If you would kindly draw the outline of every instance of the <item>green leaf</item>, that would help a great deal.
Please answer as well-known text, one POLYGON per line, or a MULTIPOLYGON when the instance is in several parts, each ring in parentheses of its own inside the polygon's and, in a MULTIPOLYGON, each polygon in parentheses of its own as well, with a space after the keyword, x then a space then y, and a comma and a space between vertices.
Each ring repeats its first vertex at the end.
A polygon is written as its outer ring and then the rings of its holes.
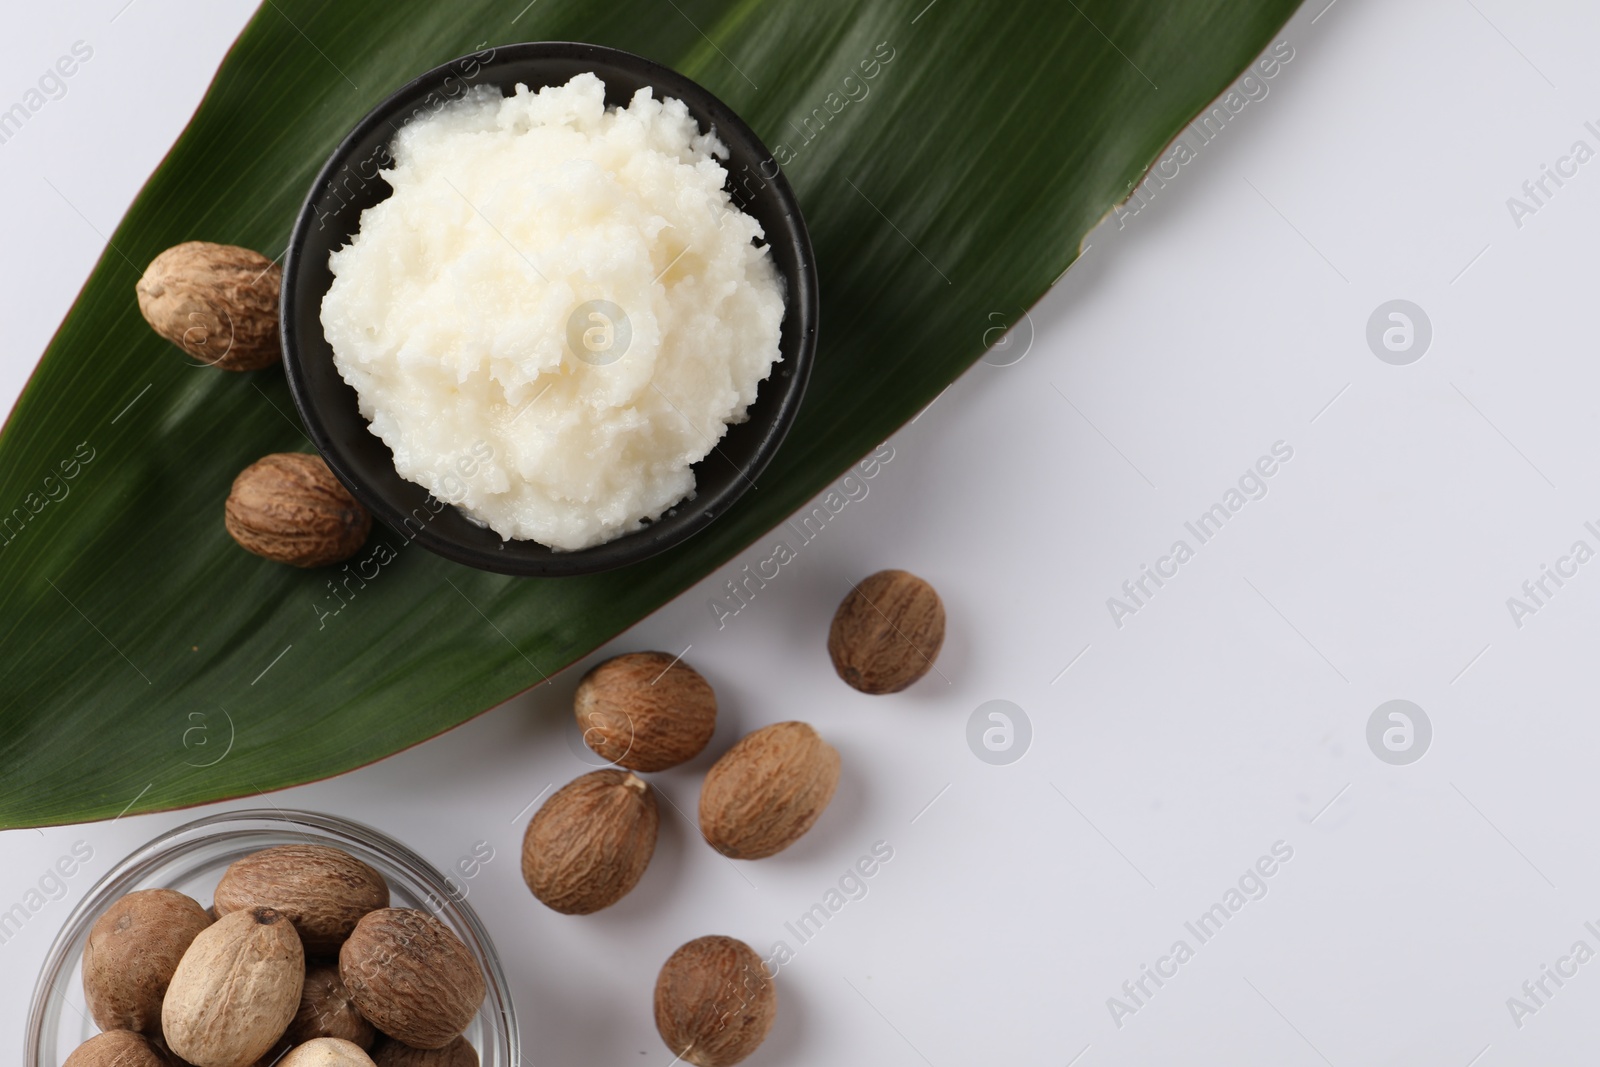
POLYGON ((771 528, 929 402, 997 337, 990 312, 1030 307, 1073 261, 1083 236, 1120 200, 1171 138, 1257 55, 1298 4, 1289 0, 669 0, 545 0, 522 10, 503 1, 267 0, 231 51, 193 121, 130 209, 0 436, 0 826, 78 821, 256 793, 349 770, 437 734, 555 673, 682 591, 771 528), (193 366, 139 318, 133 285, 153 256, 181 240, 204 239, 281 253, 304 191, 341 136, 381 98, 419 72, 487 44, 540 39, 588 40, 641 53, 698 79, 739 111, 784 160, 812 230, 822 288, 822 335, 815 372, 799 421, 756 492, 686 546, 617 574, 547 581, 498 577, 448 564, 381 527, 373 537, 395 551, 372 580, 272 565, 242 551, 225 535, 220 511, 235 473, 267 451, 307 450, 280 369, 238 375, 193 366))

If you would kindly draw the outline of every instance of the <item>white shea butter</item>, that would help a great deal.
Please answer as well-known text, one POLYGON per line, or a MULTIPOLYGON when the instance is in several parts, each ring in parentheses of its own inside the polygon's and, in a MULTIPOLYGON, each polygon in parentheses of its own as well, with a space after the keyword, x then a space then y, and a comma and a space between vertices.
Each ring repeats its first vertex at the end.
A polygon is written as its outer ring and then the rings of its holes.
POLYGON ((784 291, 755 220, 736 208, 724 191, 726 148, 699 128, 682 102, 640 90, 626 108, 605 109, 603 82, 585 73, 563 86, 505 96, 484 87, 402 129, 391 146, 390 197, 363 213, 358 234, 330 258, 335 281, 323 300, 320 317, 339 372, 355 390, 372 431, 392 450, 397 472, 509 539, 530 539, 564 551, 593 546, 638 528, 694 492, 693 464, 708 455, 731 423, 740 422, 779 357, 784 291))

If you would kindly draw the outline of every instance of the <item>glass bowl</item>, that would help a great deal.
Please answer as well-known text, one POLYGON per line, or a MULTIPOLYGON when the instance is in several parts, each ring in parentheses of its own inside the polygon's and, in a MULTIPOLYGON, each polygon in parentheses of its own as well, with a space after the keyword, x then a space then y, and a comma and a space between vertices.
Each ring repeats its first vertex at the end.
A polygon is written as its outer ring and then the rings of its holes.
POLYGON ((87 1015, 82 987, 81 957, 92 924, 116 899, 131 891, 154 888, 175 888, 207 906, 225 868, 244 855, 275 845, 313 843, 342 849, 378 870, 389 883, 392 906, 422 909, 436 916, 461 939, 481 967, 488 988, 484 1004, 463 1036, 477 1049, 482 1067, 513 1067, 520 1062, 518 1030, 506 975, 481 920, 442 873, 402 844, 364 825, 317 813, 273 809, 227 812, 199 819, 162 834, 121 861, 96 884, 69 917, 50 950, 34 992, 25 1037, 25 1067, 59 1067, 77 1046, 100 1031, 87 1015))

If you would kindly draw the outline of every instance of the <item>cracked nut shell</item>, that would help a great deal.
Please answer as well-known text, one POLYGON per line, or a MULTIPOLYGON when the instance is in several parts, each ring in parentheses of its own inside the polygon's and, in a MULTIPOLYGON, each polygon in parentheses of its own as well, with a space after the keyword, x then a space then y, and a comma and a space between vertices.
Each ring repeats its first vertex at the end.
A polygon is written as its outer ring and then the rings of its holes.
POLYGON ((574 713, 586 744, 603 758, 622 767, 639 772, 658 772, 682 764, 700 753, 710 741, 716 725, 716 697, 708 681, 680 658, 660 652, 637 652, 617 656, 594 667, 582 678, 575 695, 574 713))
POLYGON ((704 837, 718 852, 735 859, 763 859, 789 847, 813 826, 834 795, 840 775, 840 756, 809 724, 789 721, 770 725, 745 736, 717 761, 705 778, 699 801, 699 822, 704 837))
POLYGON ((734 938, 714 935, 688 942, 673 953, 662 967, 654 992, 654 1011, 658 1031, 671 1052, 696 1067, 730 1067, 751 1055, 770 1032, 776 1013, 776 987, 761 958, 745 943, 734 938))
POLYGON ((484 1001, 487 985, 477 962, 459 938, 437 918, 415 909, 383 908, 364 915, 340 951, 340 976, 361 1014, 385 1034, 421 1050, 442 1048, 463 1032, 484 1001))
POLYGON ((522 843, 522 874, 531 891, 545 905, 564 914, 589 914, 614 904, 634 888, 644 874, 656 845, 659 822, 658 805, 652 787, 631 772, 608 769, 585 774, 552 795, 531 820, 522 843))
POLYGON ((90 1015, 103 1031, 128 1030, 159 1037, 161 1030, 161 1005, 175 971, 194 938, 213 923, 211 916, 192 898, 171 889, 150 889, 129 893, 112 904, 93 924, 84 948, 82 962, 83 989, 90 1015))
POLYGON ((287 917, 269 908, 257 908, 224 915, 196 937, 177 967, 162 1006, 164 1040, 173 1053, 193 1067, 249 1067, 276 1045, 299 1005, 305 970, 304 954, 299 938, 287 917))
POLYGON ((320 457, 301 453, 278 453, 265 456, 241 472, 234 481, 223 512, 226 530, 242 548, 267 559, 304 568, 324 566, 344 561, 361 549, 371 529, 371 516, 335 476, 320 457))
POLYGON ((364 914, 389 905, 389 889, 381 873, 340 849, 312 844, 289 844, 268 848, 243 857, 228 867, 214 892, 214 905, 219 915, 250 908, 264 907, 276 909, 293 924, 309 956, 333 957, 364 914))
POLYGON ((193 240, 165 250, 150 263, 135 288, 140 311, 154 330, 200 362, 230 371, 256 370, 280 362, 279 311, 282 277, 281 267, 259 253, 240 247, 193 240))
POLYGON ((840 679, 861 692, 878 695, 902 691, 931 671, 944 641, 945 615, 941 600, 931 584, 903 570, 885 570, 874 573, 855 586, 836 611, 828 637, 828 652, 840 679))

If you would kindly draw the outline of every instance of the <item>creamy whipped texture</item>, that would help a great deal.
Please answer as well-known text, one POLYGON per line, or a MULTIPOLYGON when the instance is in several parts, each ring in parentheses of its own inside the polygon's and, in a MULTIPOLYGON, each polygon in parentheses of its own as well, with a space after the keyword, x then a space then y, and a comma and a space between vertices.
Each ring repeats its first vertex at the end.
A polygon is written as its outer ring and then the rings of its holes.
POLYGON ((702 134, 683 103, 639 90, 626 108, 605 109, 603 82, 584 73, 563 86, 506 96, 485 87, 403 128, 392 145, 391 196, 363 213, 358 235, 329 260, 335 279, 322 304, 321 319, 340 374, 358 393, 361 412, 393 453, 397 472, 509 539, 531 539, 563 551, 585 548, 630 532, 694 492, 693 464, 707 455, 732 423, 740 422, 779 356, 784 291, 755 220, 737 209, 724 191, 726 149, 713 134, 702 134))

